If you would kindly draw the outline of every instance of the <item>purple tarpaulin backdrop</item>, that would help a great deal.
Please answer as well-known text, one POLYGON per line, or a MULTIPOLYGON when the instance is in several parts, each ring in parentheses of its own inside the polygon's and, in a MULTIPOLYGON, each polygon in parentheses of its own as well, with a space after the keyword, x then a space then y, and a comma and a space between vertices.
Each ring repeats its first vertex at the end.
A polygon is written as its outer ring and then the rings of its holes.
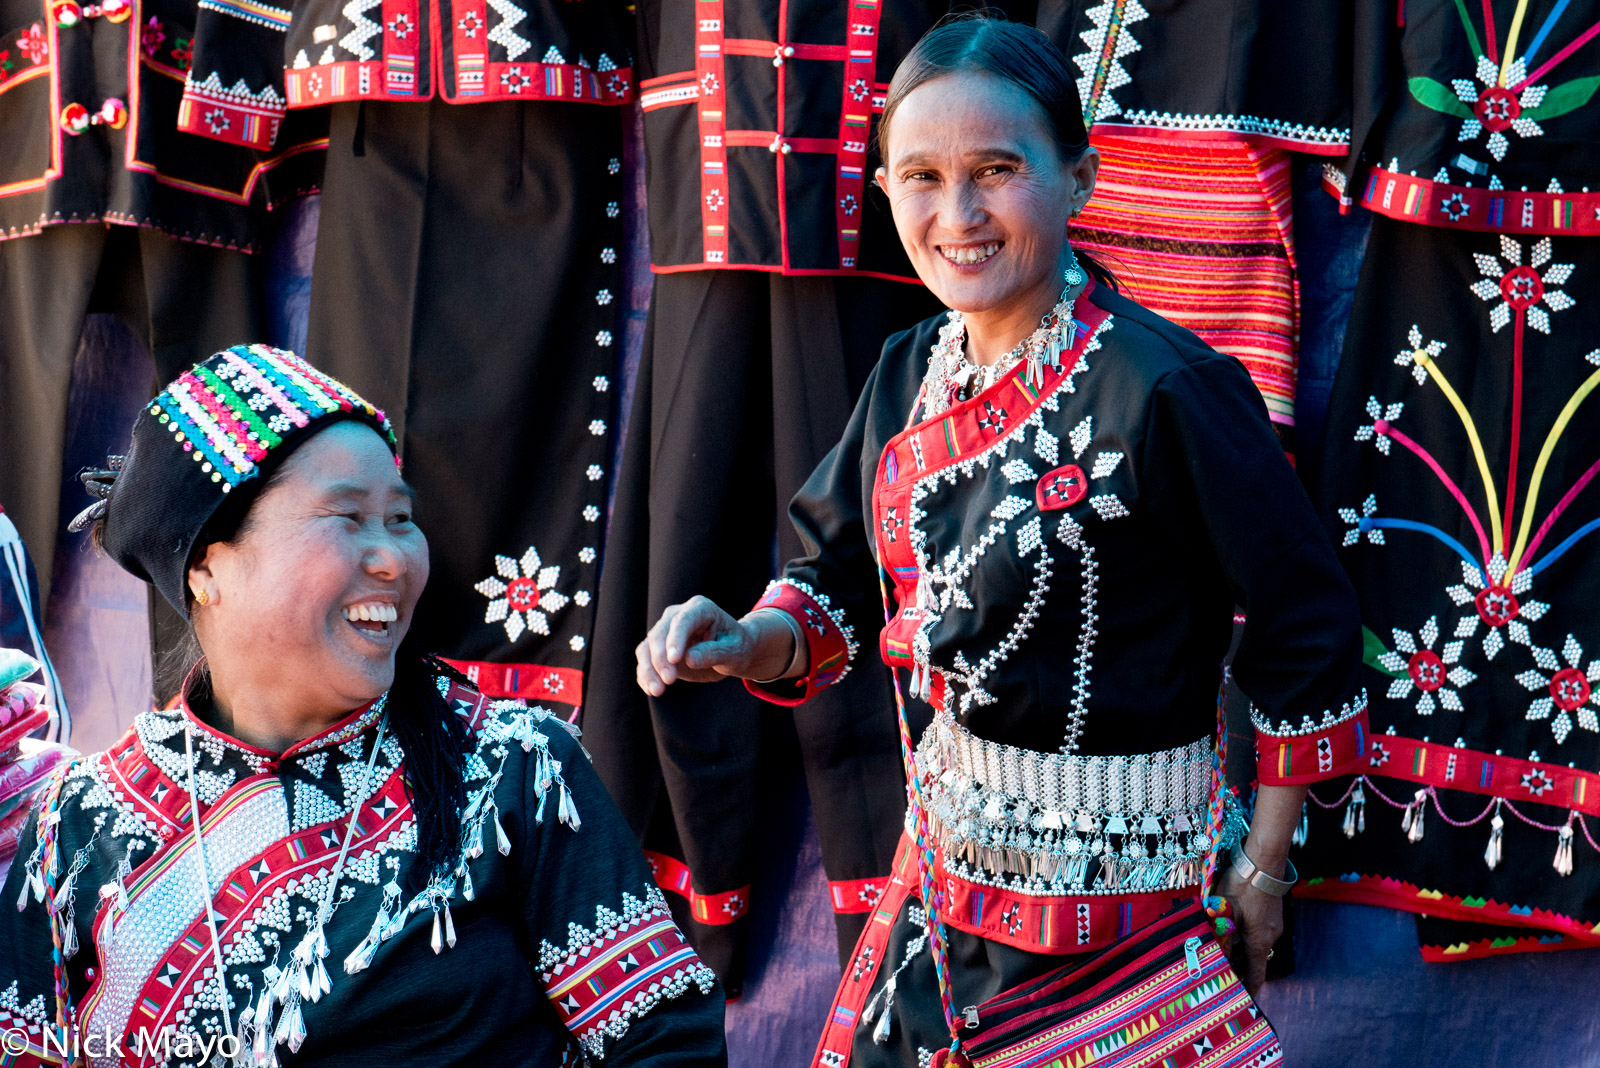
MULTIPOLYGON (((1268 987, 1261 1002, 1283 1036, 1290 1068, 1444 1065, 1454 1068, 1600 1065, 1600 1014, 1591 1007, 1589 983, 1600 983, 1600 952, 1576 951, 1437 965, 1420 961, 1412 917, 1376 908, 1308 903, 1296 909, 1297 973, 1268 987)), ((754 896, 780 906, 756 911, 744 997, 729 1007, 730 1061, 735 1068, 800 1067, 808 1062, 838 974, 832 921, 816 837, 800 778, 774 784, 774 826, 754 896)), ((75 745, 87 751, 106 747, 149 700, 146 601, 143 585, 88 549, 86 539, 63 534, 45 633, 75 715, 75 745)), ((1302 433, 1320 431, 1320 405, 1325 403, 1364 240, 1364 225, 1329 214, 1327 198, 1300 195, 1297 234, 1306 311, 1302 383, 1302 433)), ((151 394, 152 363, 132 335, 106 315, 87 322, 75 372, 67 458, 69 472, 123 445, 137 407, 151 394)), ((303 348, 318 208, 314 197, 285 208, 270 258, 271 344, 303 348)), ((632 166, 641 182, 629 202, 630 302, 620 374, 620 417, 625 419, 650 291, 642 208, 642 169, 632 166)), ((80 506, 74 480, 63 497, 63 521, 80 506)), ((638 163, 637 133, 627 146, 630 164, 638 163)))

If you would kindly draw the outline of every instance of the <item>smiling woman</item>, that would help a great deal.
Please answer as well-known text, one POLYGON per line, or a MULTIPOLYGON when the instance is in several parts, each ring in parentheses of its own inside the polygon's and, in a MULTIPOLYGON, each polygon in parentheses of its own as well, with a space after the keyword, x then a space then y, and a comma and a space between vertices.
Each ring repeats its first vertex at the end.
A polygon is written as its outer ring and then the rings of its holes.
POLYGON ((19 908, 0 910, 0 1008, 10 1007, 9 1064, 61 1063, 88 1032, 122 1050, 95 1063, 275 1065, 575 1063, 584 1057, 618 1064, 723 1065, 722 992, 673 923, 643 857, 567 724, 543 709, 489 701, 407 639, 428 573, 428 550, 384 413, 288 352, 240 345, 196 365, 149 403, 136 422, 128 454, 83 477, 97 500, 73 525, 94 524, 97 544, 191 619, 200 652, 174 705, 145 713, 112 749, 75 763, 51 783, 25 834, 6 892, 19 908))
POLYGON ((790 506, 804 552, 747 615, 736 620, 703 596, 667 608, 636 650, 638 684, 656 696, 678 682, 740 677, 757 696, 795 706, 836 683, 860 660, 857 637, 880 633, 877 650, 931 724, 914 749, 903 702, 900 729, 913 806, 892 876, 840 985, 813 1063, 821 1068, 1043 1063, 1158 1065, 1175 1058, 1200 1068, 1266 1063, 1282 1053, 1250 1001, 1283 923, 1281 897, 1293 880, 1286 855, 1307 784, 1360 762, 1366 729, 1355 599, 1242 365, 1117 293, 1070 247, 1068 222, 1092 195, 1098 163, 1065 59, 1038 30, 978 16, 945 22, 917 43, 892 79, 880 128, 884 165, 877 175, 917 274, 951 310, 888 339, 843 437, 790 506), (1247 838, 1215 777, 1218 680, 1240 606, 1249 614, 1231 671, 1254 703, 1260 785, 1247 838), (1239 983, 1209 934, 1233 936, 1239 983))

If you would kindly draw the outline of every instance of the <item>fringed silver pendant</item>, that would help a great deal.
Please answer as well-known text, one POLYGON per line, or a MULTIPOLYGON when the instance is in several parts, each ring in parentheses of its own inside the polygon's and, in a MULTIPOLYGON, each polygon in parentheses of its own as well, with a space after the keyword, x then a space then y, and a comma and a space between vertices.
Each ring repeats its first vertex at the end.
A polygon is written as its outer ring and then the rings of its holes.
POLYGON ((892 1034, 893 1004, 897 977, 891 976, 883 990, 884 1001, 881 1014, 872 1032, 871 1037, 874 1043, 881 1046, 887 1044, 892 1034))
POLYGON ((1344 817, 1342 829, 1347 838, 1352 839, 1359 833, 1363 833, 1365 829, 1364 813, 1366 801, 1361 779, 1356 779, 1344 817))
POLYGON ((1402 829, 1406 831, 1407 840, 1415 844, 1424 838, 1424 819, 1428 794, 1427 789, 1420 789, 1415 792, 1414 801, 1405 807, 1402 819, 1402 829))
POLYGON ((508 856, 512 848, 511 842, 500 821, 497 807, 493 814, 493 824, 496 836, 497 850, 502 856, 508 856))
POLYGON ((1502 800, 1497 798, 1495 804, 1495 810, 1490 822, 1491 832, 1484 856, 1487 867, 1492 871, 1496 869, 1503 858, 1503 843, 1502 839, 1504 824, 1500 811, 1502 800))
POLYGON ((1573 823, 1577 815, 1574 811, 1569 816, 1567 823, 1558 831, 1558 843, 1553 865, 1558 874, 1569 877, 1573 872, 1573 823))

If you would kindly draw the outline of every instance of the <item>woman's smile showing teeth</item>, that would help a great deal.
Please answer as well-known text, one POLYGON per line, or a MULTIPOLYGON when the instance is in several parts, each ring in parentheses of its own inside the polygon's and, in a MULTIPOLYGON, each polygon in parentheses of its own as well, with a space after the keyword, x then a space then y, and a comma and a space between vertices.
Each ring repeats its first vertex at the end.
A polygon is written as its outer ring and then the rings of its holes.
POLYGON ((951 245, 941 245, 938 250, 951 263, 961 266, 977 265, 984 262, 998 252, 1004 242, 991 242, 983 244, 951 245))
POLYGON ((344 610, 345 618, 358 630, 375 637, 380 637, 389 633, 387 624, 398 621, 398 610, 395 605, 384 602, 362 602, 352 605, 346 606, 344 610))

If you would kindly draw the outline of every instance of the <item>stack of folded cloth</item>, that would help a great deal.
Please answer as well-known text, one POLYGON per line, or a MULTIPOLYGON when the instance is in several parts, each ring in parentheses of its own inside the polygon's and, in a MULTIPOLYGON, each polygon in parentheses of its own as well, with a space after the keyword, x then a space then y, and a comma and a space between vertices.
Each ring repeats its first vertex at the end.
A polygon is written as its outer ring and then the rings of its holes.
POLYGON ((40 670, 40 662, 16 650, 0 649, 0 884, 4 879, 17 850, 33 801, 59 765, 78 754, 69 747, 28 737, 50 723, 54 715, 45 699, 45 686, 23 681, 40 670))

